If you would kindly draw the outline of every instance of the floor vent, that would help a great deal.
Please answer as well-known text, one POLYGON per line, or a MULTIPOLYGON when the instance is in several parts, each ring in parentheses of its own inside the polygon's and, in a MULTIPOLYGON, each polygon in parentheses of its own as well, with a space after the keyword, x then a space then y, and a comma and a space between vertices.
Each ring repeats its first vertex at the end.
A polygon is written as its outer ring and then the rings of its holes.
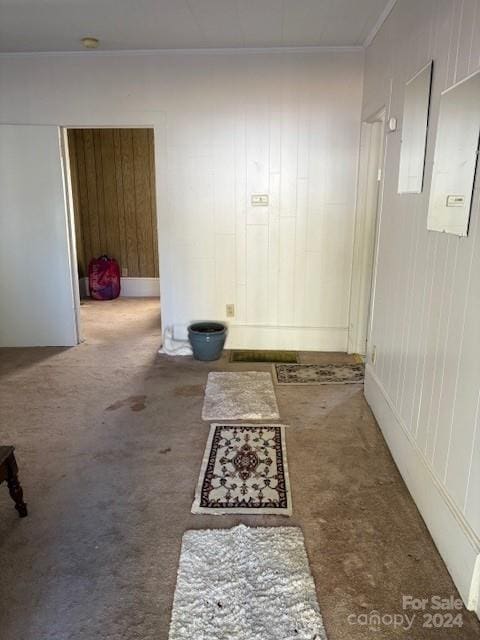
POLYGON ((298 363, 298 354, 293 351, 271 350, 233 350, 230 354, 230 362, 273 363, 298 363))

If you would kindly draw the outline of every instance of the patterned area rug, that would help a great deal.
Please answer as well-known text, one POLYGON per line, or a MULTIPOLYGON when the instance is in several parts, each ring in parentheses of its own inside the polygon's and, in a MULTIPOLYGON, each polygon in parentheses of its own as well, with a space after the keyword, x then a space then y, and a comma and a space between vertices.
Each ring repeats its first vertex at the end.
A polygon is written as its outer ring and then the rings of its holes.
POLYGON ((239 640, 327 640, 316 597, 314 581, 310 571, 302 531, 296 527, 247 528, 243 524, 229 530, 222 529, 189 531, 184 533, 168 640, 219 639, 239 640))
POLYGON ((272 378, 269 372, 209 372, 202 414, 203 420, 279 420, 279 415, 272 378))
POLYGON ((364 377, 364 363, 356 363, 354 364, 344 364, 340 365, 334 364, 327 365, 305 364, 276 364, 274 368, 276 372, 277 382, 281 384, 346 384, 363 383, 364 377))
POLYGON ((218 515, 235 513, 240 514, 269 514, 292 515, 292 504, 288 473, 284 425, 235 425, 213 424, 211 427, 191 513, 205 513, 218 515))

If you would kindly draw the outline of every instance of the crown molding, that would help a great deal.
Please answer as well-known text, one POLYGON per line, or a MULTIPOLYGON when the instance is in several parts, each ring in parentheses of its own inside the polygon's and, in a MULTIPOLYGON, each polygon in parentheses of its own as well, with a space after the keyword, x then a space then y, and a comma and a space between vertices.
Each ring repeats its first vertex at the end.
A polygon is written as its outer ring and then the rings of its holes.
POLYGON ((79 51, 62 51, 0 52, 0 58, 69 56, 80 57, 109 57, 132 56, 177 55, 239 55, 262 54, 288 54, 297 53, 304 54, 308 53, 349 52, 361 52, 365 48, 362 46, 305 46, 303 47, 281 47, 259 48, 211 48, 189 49, 159 49, 137 50, 109 50, 79 51))
POLYGON ((397 1, 398 0, 389 0, 385 8, 380 15, 377 21, 365 39, 363 43, 363 48, 367 48, 372 42, 382 26, 392 11, 397 1))

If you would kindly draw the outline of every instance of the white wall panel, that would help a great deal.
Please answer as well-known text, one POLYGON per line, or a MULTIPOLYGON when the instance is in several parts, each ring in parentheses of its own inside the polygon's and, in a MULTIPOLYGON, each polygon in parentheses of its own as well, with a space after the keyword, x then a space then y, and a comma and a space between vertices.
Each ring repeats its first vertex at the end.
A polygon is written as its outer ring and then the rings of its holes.
POLYGON ((78 343, 67 218, 59 132, 56 126, 15 126, 1 125, 0 133, 0 347, 71 346, 78 343))
POLYGON ((294 324, 294 307, 293 303, 295 298, 295 266, 296 244, 296 217, 281 217, 279 224, 279 271, 277 295, 278 295, 278 323, 293 326, 294 324))
POLYGON ((297 188, 299 139, 298 138, 298 105, 294 103, 286 105, 286 109, 283 114, 281 126, 281 134, 280 167, 282 179, 281 180, 280 203, 280 216, 285 217, 295 216, 297 209, 297 188))
POLYGON ((235 234, 235 159, 233 146, 225 146, 216 145, 213 150, 213 193, 214 223, 215 233, 228 234, 235 234))
MULTIPOLYGON (((273 212, 270 206, 270 212, 268 230, 268 281, 267 285, 268 289, 268 323, 274 326, 278 325, 279 317, 279 287, 281 263, 281 244, 280 233, 281 227, 278 212, 273 212)), ((270 178, 277 178, 276 173, 270 178)))
POLYGON ((465 514, 472 527, 477 531, 480 526, 480 513, 478 506, 480 499, 480 466, 472 462, 480 458, 480 389, 477 400, 477 406, 474 437, 470 454, 469 465, 470 471, 468 479, 468 484, 465 502, 465 514))
POLYGON ((387 115, 398 117, 398 130, 387 135, 383 203, 380 226, 374 314, 369 344, 376 347, 376 362, 372 363, 367 395, 392 446, 392 452, 420 507, 437 545, 445 551, 447 564, 462 590, 463 597, 474 607, 478 593, 469 595, 464 587, 472 581, 472 564, 459 564, 463 551, 447 548, 458 536, 451 527, 459 526, 458 544, 470 545, 469 559, 480 553, 480 489, 479 400, 480 378, 480 210, 480 180, 476 185, 469 236, 462 238, 426 231, 428 199, 441 91, 480 68, 480 0, 399 0, 366 53, 363 113, 366 118, 383 106, 387 106, 387 115), (431 57, 434 61, 432 96, 427 146, 424 193, 397 195, 397 186, 404 85, 431 57), (432 496, 435 487, 439 488, 446 509, 453 513, 449 527, 438 527, 428 505, 418 493, 419 479, 424 477, 421 465, 429 470, 432 496), (396 448, 394 429, 403 429, 408 435, 412 458, 422 462, 416 466, 407 462, 404 451, 396 448), (380 395, 385 397, 385 406, 381 407, 380 395))
POLYGON ((294 313, 294 317, 293 324, 303 326, 305 322, 304 317, 306 298, 306 262, 307 240, 308 206, 308 178, 298 178, 297 185, 297 208, 295 238, 295 254, 294 277, 294 303, 293 307, 294 313))
POLYGON ((363 55, 360 51, 310 52, 221 53, 81 54, 0 56, 0 122, 90 126, 146 124, 154 127, 163 326, 183 325, 202 316, 225 320, 225 304, 236 304, 235 331, 230 332, 229 345, 276 347, 301 345, 319 349, 346 349, 357 155, 360 125, 363 55), (251 193, 267 193, 271 199, 268 207, 251 207, 251 193), (263 332, 247 329, 251 322, 264 327, 263 332), (312 332, 306 327, 317 327, 321 330, 312 332))
POLYGON ((246 308, 247 322, 251 324, 268 324, 268 302, 269 298, 268 291, 268 225, 247 225, 246 244, 246 268, 247 272, 246 289, 246 308))

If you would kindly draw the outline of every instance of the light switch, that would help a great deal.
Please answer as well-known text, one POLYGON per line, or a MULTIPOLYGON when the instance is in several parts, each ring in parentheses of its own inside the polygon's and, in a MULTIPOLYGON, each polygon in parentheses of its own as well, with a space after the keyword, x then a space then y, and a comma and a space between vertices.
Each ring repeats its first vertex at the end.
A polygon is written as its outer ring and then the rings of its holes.
POLYGON ((461 195, 448 195, 446 201, 446 206, 449 207, 463 207, 465 203, 465 196, 461 195))
POLYGON ((269 202, 269 198, 268 194, 252 194, 251 197, 251 206, 268 206, 269 202))

